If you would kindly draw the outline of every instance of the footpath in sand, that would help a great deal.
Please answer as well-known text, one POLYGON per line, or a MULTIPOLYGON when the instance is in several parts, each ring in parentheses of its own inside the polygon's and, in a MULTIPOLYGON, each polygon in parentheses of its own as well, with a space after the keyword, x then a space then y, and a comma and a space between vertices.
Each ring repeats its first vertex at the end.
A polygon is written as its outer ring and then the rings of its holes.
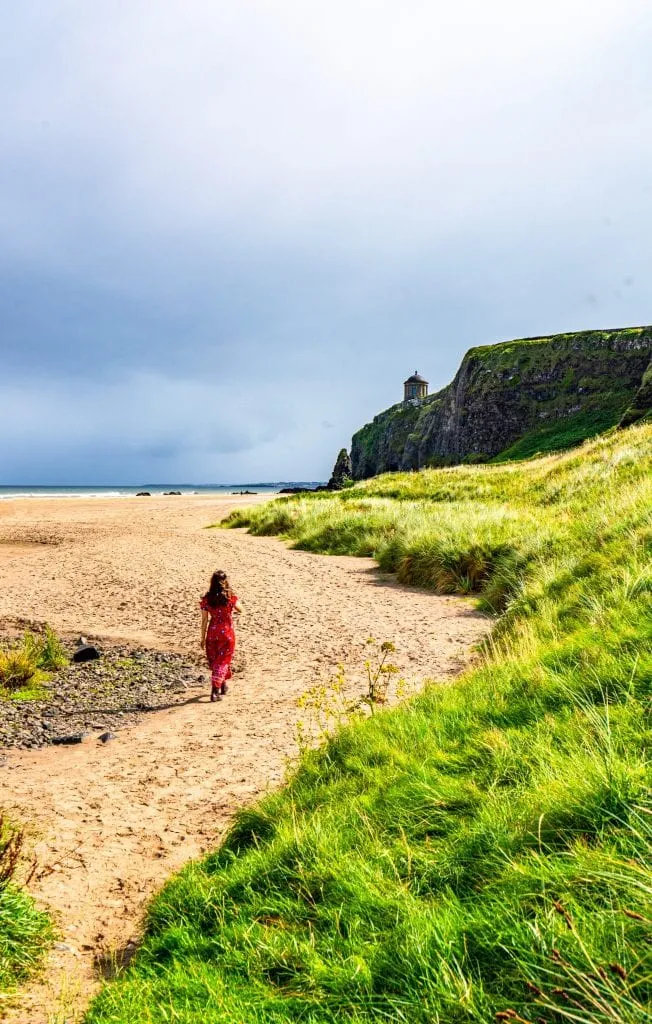
POLYGON ((208 703, 208 688, 189 691, 188 703, 147 716, 105 746, 92 739, 77 747, 0 751, 0 806, 27 825, 39 866, 30 888, 37 899, 52 912, 61 934, 42 981, 27 988, 5 1018, 11 1024, 56 1024, 76 1020, 101 981, 101 966, 137 938, 146 902, 168 877, 190 859, 217 845, 235 809, 282 781, 288 756, 293 756, 298 697, 317 681, 328 679, 337 664, 344 663, 352 692, 361 692, 361 670, 367 636, 396 643, 395 662, 411 683, 427 677, 442 679, 456 672, 489 623, 466 602, 398 586, 379 575, 371 560, 320 556, 289 549, 276 539, 251 537, 241 531, 205 530, 235 507, 253 499, 196 496, 131 499, 33 499, 0 503, 0 628, 25 620, 48 623, 64 634, 87 634, 195 656, 200 654, 197 602, 214 568, 225 568, 246 609, 236 627, 243 668, 222 703, 208 703))

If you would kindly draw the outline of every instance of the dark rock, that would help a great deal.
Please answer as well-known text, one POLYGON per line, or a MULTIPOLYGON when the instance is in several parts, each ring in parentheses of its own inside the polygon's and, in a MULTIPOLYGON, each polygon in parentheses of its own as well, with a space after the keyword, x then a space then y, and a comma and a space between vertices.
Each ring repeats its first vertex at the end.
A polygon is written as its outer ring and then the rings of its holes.
POLYGON ((103 733, 97 738, 103 743, 106 743, 112 740, 116 739, 116 735, 112 731, 107 731, 103 733))
POLYGON ((163 492, 164 496, 181 496, 181 491, 169 491, 167 492, 163 492))
MULTIPOLYGON (((347 450, 343 447, 339 453, 336 460, 331 477, 325 489, 332 490, 340 490, 352 481, 353 473, 351 459, 347 450)), ((319 487, 315 490, 323 489, 319 487)))
POLYGON ((84 644, 75 650, 72 656, 72 661, 76 663, 83 663, 100 659, 100 653, 95 646, 88 644, 84 644))
POLYGON ((652 359, 643 376, 640 386, 637 391, 631 404, 625 412, 620 422, 619 426, 623 428, 641 420, 652 414, 652 359))
POLYGON ((88 735, 87 731, 78 733, 52 737, 51 742, 54 745, 73 745, 82 743, 88 735))
POLYGON ((137 492, 136 496, 151 496, 151 493, 146 491, 140 491, 142 492, 137 492))

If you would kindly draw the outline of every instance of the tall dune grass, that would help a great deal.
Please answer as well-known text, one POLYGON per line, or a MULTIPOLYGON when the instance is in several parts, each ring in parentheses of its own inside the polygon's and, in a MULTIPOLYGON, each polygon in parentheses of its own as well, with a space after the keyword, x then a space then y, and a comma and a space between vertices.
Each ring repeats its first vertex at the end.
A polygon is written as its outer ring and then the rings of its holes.
POLYGON ((652 683, 652 426, 592 442, 580 452, 507 467, 461 468, 379 478, 339 495, 277 502, 231 518, 258 533, 279 533, 308 549, 372 555, 407 582, 479 594, 486 605, 502 610, 479 665, 453 685, 432 686, 401 707, 351 722, 318 750, 304 754, 287 787, 239 814, 223 846, 201 863, 190 865, 163 890, 150 909, 144 945, 133 967, 100 995, 89 1013, 88 1024, 239 1022, 243 1024, 459 1024, 508 1020, 544 1024, 641 1024, 650 1019, 652 988, 650 697, 652 683))
MULTIPOLYGON (((618 532, 624 504, 630 505, 646 518, 650 492, 650 426, 594 441, 575 452, 507 466, 460 467, 381 476, 336 494, 288 498, 248 510, 236 510, 224 525, 247 527, 252 534, 285 536, 296 547, 328 553, 373 556, 385 572, 396 573, 401 583, 431 587, 441 593, 478 593, 486 610, 501 612, 522 594, 527 579, 531 584, 536 573, 556 572, 559 562, 565 562, 570 573, 584 574, 590 570, 584 554, 599 551, 603 538, 618 532)), ((625 531, 620 543, 628 544, 625 531)))

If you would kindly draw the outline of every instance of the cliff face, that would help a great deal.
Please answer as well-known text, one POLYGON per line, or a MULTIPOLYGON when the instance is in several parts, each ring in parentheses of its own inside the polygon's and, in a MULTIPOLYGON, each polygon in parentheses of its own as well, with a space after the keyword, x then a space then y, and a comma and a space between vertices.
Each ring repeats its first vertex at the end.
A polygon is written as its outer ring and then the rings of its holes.
POLYGON ((638 413, 649 398, 650 382, 643 379, 652 357, 652 326, 617 330, 584 332, 521 340, 471 349, 464 358, 453 382, 417 405, 398 404, 380 414, 353 436, 351 455, 354 479, 361 479, 383 472, 498 458, 526 457, 536 452, 568 447, 625 419, 632 408, 638 413))
POLYGON ((634 396, 632 404, 626 410, 620 424, 623 427, 630 425, 645 417, 652 413, 652 360, 651 360, 644 374, 639 388, 634 396))

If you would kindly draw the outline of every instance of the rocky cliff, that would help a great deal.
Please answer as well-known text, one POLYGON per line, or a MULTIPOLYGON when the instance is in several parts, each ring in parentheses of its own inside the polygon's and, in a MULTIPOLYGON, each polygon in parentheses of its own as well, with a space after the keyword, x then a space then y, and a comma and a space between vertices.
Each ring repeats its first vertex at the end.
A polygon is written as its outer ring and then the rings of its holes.
POLYGON ((351 453, 353 477, 359 480, 382 472, 472 461, 485 461, 527 457, 539 452, 569 447, 620 422, 632 422, 649 411, 652 387, 652 327, 584 332, 525 339, 470 349, 451 384, 417 404, 398 404, 379 414, 353 436, 351 453))
POLYGON ((621 428, 632 424, 646 416, 652 414, 652 360, 651 360, 644 374, 639 388, 634 396, 632 403, 626 410, 620 423, 621 428))

